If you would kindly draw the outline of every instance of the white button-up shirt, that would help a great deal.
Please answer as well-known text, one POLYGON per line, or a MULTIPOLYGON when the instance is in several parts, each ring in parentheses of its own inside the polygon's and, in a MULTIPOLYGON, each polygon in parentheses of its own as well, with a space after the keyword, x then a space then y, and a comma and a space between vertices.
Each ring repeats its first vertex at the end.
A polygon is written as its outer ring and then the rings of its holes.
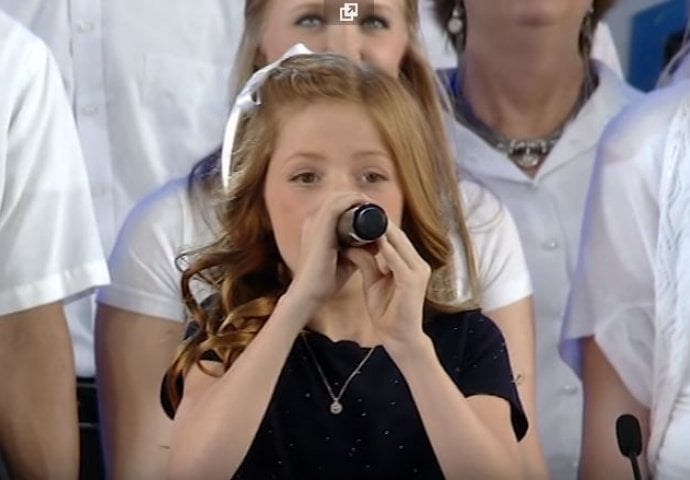
POLYGON ((0 250, 2 257, 0 272, 0 316, 58 301, 108 282, 108 272, 98 236, 95 218, 90 202, 87 177, 76 131, 64 93, 59 71, 46 46, 23 27, 0 12, 0 167, 0 250))
POLYGON ((491 147, 467 128, 457 125, 455 141, 462 169, 498 195, 514 216, 523 244, 534 287, 537 357, 537 407, 540 436, 552 478, 559 479, 576 478, 581 434, 582 393, 580 380, 559 356, 558 347, 563 316, 579 246, 582 218, 597 142, 607 122, 639 94, 621 81, 617 75, 599 63, 600 85, 577 116, 569 125, 534 179, 527 176, 503 154, 491 147))
MULTIPOLYGON (((0 7, 26 25, 47 43, 54 52, 62 73, 64 84, 70 96, 89 175, 91 191, 104 250, 110 252, 119 229, 131 207, 146 194, 172 178, 186 174, 196 162, 219 146, 229 106, 231 68, 241 33, 244 2, 233 0, 208 0, 200 3, 180 0, 149 0, 142 2, 131 0, 0 0, 0 7)), ((93 300, 89 298, 66 305, 75 350, 77 373, 81 376, 93 376, 95 370, 93 356, 93 300)))

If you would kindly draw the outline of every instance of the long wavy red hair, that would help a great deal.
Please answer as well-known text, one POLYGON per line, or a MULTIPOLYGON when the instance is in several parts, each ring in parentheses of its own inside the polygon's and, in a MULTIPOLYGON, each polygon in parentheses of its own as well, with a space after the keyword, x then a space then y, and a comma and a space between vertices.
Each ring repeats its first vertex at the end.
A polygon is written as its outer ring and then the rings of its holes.
POLYGON ((421 256, 433 269, 426 299, 426 311, 455 311, 476 306, 475 299, 458 304, 451 235, 460 236, 462 246, 471 253, 471 244, 459 205, 456 182, 438 183, 439 165, 453 165, 447 148, 440 148, 422 107, 404 83, 370 67, 360 67, 341 56, 326 54, 297 56, 286 60, 270 74, 258 93, 262 104, 243 119, 237 135, 229 191, 224 197, 220 209, 221 235, 215 243, 189 255, 187 268, 182 275, 183 297, 197 331, 185 341, 168 373, 168 390, 174 406, 179 400, 175 383, 194 365, 210 353, 222 359, 227 370, 261 329, 270 316, 278 299, 286 290, 290 281, 290 274, 279 253, 271 228, 263 196, 265 177, 284 113, 317 102, 351 103, 365 108, 394 160, 404 199, 402 227, 421 256), (201 279, 216 293, 202 307, 192 293, 190 283, 201 279))

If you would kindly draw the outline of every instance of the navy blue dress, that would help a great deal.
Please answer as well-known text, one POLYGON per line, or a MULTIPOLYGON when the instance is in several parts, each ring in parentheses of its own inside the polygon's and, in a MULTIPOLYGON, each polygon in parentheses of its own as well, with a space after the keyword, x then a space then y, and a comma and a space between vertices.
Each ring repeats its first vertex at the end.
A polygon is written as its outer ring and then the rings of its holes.
MULTIPOLYGON (((268 408, 246 457, 233 478, 240 480, 285 479, 442 479, 443 475, 406 382, 397 367, 382 347, 376 347, 372 355, 350 384, 340 401, 344 409, 337 416, 330 412, 331 398, 302 339, 298 337, 283 368, 268 408)), ((510 403, 512 425, 517 439, 521 439, 527 431, 527 421, 522 409, 514 383, 502 335, 493 322, 477 310, 454 314, 440 315, 425 323, 425 331, 432 340, 443 368, 465 396, 483 394, 503 398, 510 403)), ((351 341, 334 342, 322 334, 307 331, 308 342, 334 392, 339 392, 340 387, 369 350, 351 341)), ((162 404, 168 407, 165 393, 162 404)))

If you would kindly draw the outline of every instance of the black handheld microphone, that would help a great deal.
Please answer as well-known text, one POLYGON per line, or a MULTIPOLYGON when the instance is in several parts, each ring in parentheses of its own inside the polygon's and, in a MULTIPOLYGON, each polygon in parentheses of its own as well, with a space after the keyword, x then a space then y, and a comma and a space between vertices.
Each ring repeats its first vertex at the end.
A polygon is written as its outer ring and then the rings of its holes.
POLYGON ((385 233, 388 221, 385 213, 383 209, 377 205, 370 203, 366 203, 351 207, 340 215, 337 225, 337 233, 338 239, 341 245, 347 247, 355 247, 364 245, 375 241, 385 233))
POLYGON ((642 436, 640 426, 636 416, 629 414, 624 414, 619 416, 616 422, 616 435, 620 452, 624 456, 630 459, 633 472, 633 478, 636 480, 641 480, 641 476, 638 463, 637 458, 642 452, 642 436))

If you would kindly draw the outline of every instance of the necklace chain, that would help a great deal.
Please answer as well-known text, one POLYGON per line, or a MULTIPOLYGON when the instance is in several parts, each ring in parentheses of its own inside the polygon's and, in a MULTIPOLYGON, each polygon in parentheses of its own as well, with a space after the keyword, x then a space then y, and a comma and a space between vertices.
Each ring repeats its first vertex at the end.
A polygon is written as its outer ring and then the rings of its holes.
POLYGON ((504 153, 522 170, 530 170, 539 167, 549 154, 562 135, 565 128, 571 120, 575 118, 583 106, 591 96, 597 85, 597 79, 592 67, 588 61, 585 73, 585 77, 575 106, 564 122, 546 137, 533 139, 521 139, 509 138, 494 130, 476 116, 468 101, 464 96, 458 70, 455 70, 450 78, 452 93, 455 98, 456 110, 456 118, 462 123, 476 133, 494 148, 504 153))
POLYGON ((359 374, 361 369, 374 352, 374 347, 369 348, 368 352, 355 368, 344 382, 337 395, 335 395, 331 386, 328 381, 326 376, 311 347, 306 337, 306 333, 303 332, 301 337, 312 360, 325 386, 328 393, 332 400, 330 407, 330 412, 335 415, 339 414, 343 411, 343 407, 340 401, 348 386, 355 376, 359 374))

